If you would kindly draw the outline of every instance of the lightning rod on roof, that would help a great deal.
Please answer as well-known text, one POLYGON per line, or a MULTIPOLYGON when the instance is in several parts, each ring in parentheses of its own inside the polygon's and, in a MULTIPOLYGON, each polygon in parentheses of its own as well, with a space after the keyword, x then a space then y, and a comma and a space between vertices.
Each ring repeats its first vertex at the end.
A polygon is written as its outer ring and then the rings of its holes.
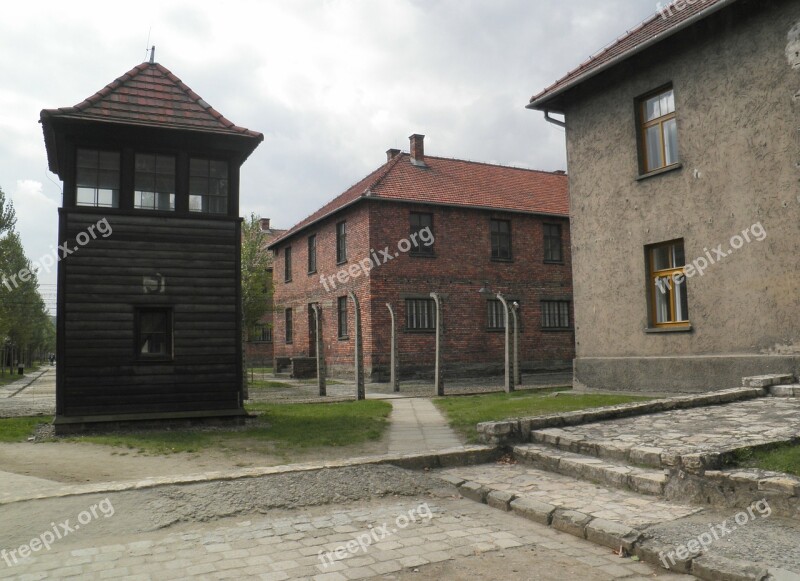
POLYGON ((155 45, 153 45, 150 50, 150 56, 149 63, 152 64, 154 63, 155 45))

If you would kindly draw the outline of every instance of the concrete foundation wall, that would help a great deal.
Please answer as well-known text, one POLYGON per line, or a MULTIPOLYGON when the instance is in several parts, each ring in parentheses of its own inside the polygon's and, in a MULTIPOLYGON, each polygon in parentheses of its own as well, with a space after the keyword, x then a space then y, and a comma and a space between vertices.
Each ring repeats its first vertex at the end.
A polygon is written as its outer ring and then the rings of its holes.
POLYGON ((761 355, 715 356, 596 358, 579 358, 574 361, 574 386, 598 389, 651 392, 702 392, 740 387, 744 376, 782 373, 789 373, 796 376, 800 371, 800 355, 775 356, 761 355))

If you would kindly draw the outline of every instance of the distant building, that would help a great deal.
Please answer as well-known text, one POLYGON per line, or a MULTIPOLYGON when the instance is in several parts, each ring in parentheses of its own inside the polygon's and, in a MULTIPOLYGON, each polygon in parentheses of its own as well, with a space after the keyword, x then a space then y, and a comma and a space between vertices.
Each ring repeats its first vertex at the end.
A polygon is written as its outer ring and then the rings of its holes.
POLYGON ((738 386, 742 376, 800 371, 800 328, 798 290, 800 286, 800 201, 798 183, 800 176, 800 2, 785 0, 709 0, 701 2, 675 2, 532 99, 529 108, 565 115, 570 188, 577 351, 575 365, 575 383, 603 389, 688 390, 699 391, 738 386))
MULTIPOLYGON (((248 366, 271 366, 273 362, 274 351, 273 346, 273 326, 274 296, 270 295, 268 303, 268 310, 256 328, 248 336, 245 345, 246 358, 248 366)), ((264 241, 264 252, 271 253, 267 248, 271 242, 284 234, 286 230, 271 228, 270 218, 261 218, 260 227, 264 241)), ((273 268, 269 268, 268 287, 273 288, 273 268)))
POLYGON ((232 124, 163 66, 152 61, 137 66, 75 107, 43 110, 41 116, 49 166, 64 182, 63 204, 59 212, 59 241, 74 251, 58 263, 58 361, 56 393, 56 428, 62 431, 97 422, 233 416, 243 415, 239 189, 239 168, 263 139, 262 134, 232 124))
POLYGON ((492 296, 478 293, 482 286, 519 303, 521 320, 520 358, 525 370, 569 368, 574 352, 570 247, 566 175, 561 172, 549 173, 425 155, 423 135, 412 135, 410 153, 388 150, 386 163, 271 243, 275 258, 275 311, 273 336, 277 369, 285 365, 289 358, 315 355, 313 302, 322 306, 325 354, 329 372, 336 375, 352 374, 354 314, 346 293, 353 290, 361 305, 366 377, 376 380, 388 379, 390 350, 390 303, 397 313, 400 366, 403 377, 433 373, 435 308, 430 292, 441 293, 445 334, 443 353, 449 375, 496 372, 503 369, 504 317, 501 303, 492 296))

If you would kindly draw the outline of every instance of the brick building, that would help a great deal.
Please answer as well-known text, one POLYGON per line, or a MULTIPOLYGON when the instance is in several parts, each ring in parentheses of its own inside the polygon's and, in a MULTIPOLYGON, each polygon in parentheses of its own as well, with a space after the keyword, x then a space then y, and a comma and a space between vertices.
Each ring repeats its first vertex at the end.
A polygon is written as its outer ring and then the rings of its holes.
POLYGON ((352 290, 361 303, 365 374, 374 381, 388 379, 390 351, 390 302, 396 312, 401 376, 431 375, 434 367, 435 307, 430 292, 441 294, 444 336, 443 359, 446 375, 502 372, 505 325, 501 303, 493 295, 479 292, 484 287, 520 304, 520 358, 523 370, 570 367, 574 349, 567 179, 562 172, 549 173, 424 155, 424 136, 412 135, 410 153, 389 149, 386 163, 270 244, 274 253, 275 287, 274 350, 276 358, 315 356, 312 303, 319 303, 323 313, 323 340, 329 375, 351 374, 354 348, 352 303, 346 297, 352 290))

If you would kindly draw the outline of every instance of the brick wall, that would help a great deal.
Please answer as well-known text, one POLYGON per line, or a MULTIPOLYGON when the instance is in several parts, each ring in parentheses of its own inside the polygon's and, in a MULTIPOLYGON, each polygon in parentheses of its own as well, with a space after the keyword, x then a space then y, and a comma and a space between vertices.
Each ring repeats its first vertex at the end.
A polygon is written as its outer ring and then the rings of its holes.
POLYGON ((274 339, 275 356, 309 356, 307 304, 320 301, 323 308, 323 334, 329 372, 333 375, 352 374, 353 324, 352 304, 348 302, 350 334, 347 340, 337 338, 336 298, 353 289, 361 301, 366 374, 377 379, 388 378, 390 334, 390 315, 385 303, 392 302, 397 316, 401 375, 428 375, 433 371, 435 338, 432 332, 405 330, 405 298, 424 297, 434 290, 442 295, 445 334, 444 359, 450 372, 475 373, 502 370, 504 333, 488 329, 488 296, 477 292, 484 286, 520 302, 520 357, 524 369, 568 367, 574 355, 574 331, 543 331, 540 300, 572 300, 569 227, 567 219, 447 207, 373 201, 364 201, 292 239, 293 281, 285 284, 283 275, 284 245, 278 247, 275 263, 276 307, 274 339), (433 213, 434 257, 414 256, 397 243, 408 239, 410 211, 433 213), (505 262, 491 260, 490 221, 492 217, 511 221, 512 260, 505 262), (562 224, 563 264, 544 263, 543 230, 543 223, 562 224), (335 264, 335 223, 347 220, 348 264, 335 264), (317 236, 317 274, 307 275, 307 238, 311 233, 317 236), (285 345, 284 309, 289 305, 294 309, 294 342, 285 345), (365 275, 356 264, 372 255, 380 262, 365 275), (352 268, 360 274, 344 283, 334 278, 338 270, 352 268), (389 261, 384 254, 388 246, 389 261))

